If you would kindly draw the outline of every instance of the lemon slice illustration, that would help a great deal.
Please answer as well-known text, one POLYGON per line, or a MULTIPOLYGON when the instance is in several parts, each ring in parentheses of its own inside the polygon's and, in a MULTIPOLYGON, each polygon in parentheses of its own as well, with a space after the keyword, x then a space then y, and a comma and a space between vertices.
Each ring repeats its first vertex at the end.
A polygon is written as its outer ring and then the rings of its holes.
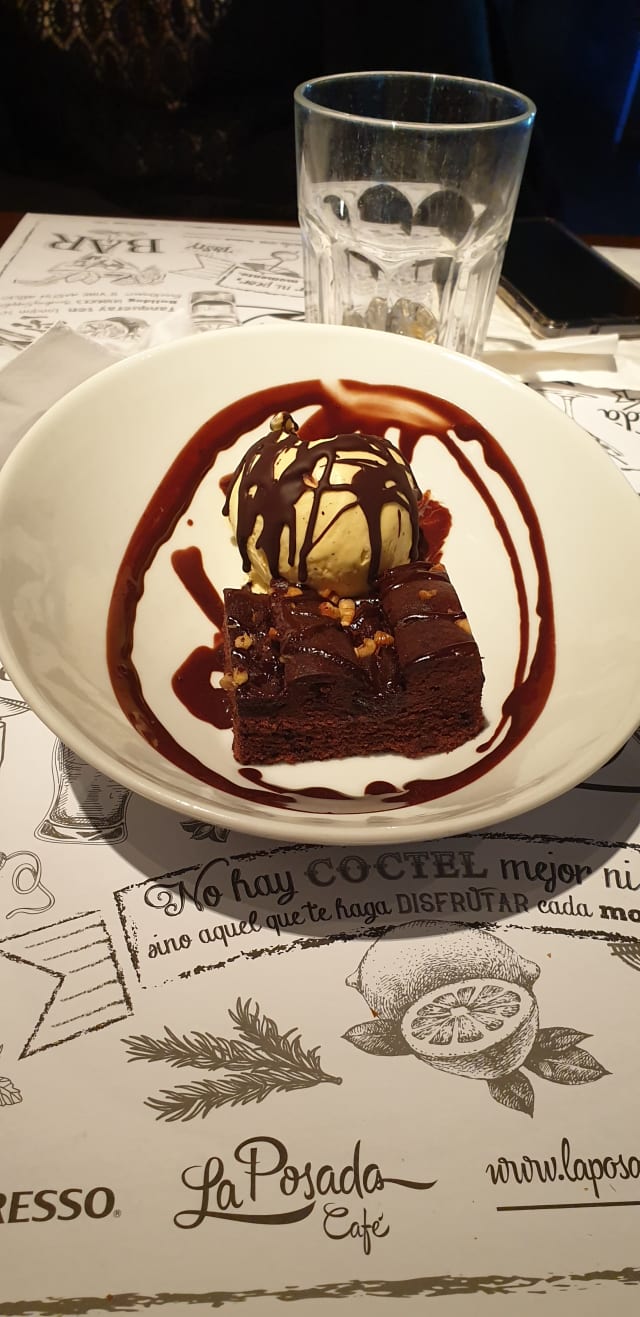
POLYGON ((476 978, 520 984, 530 989, 540 973, 539 966, 521 955, 498 937, 480 928, 464 928, 442 921, 415 920, 402 924, 378 938, 366 952, 355 972, 346 979, 347 985, 356 988, 376 1015, 400 1021, 414 1002, 436 989, 476 978))
POLYGON ((538 1030, 538 1007, 535 999, 525 986, 496 979, 470 979, 427 992, 411 1006, 401 1021, 402 1033, 415 1055, 435 1068, 463 1076, 487 1080, 506 1075, 519 1067, 530 1051, 538 1030))

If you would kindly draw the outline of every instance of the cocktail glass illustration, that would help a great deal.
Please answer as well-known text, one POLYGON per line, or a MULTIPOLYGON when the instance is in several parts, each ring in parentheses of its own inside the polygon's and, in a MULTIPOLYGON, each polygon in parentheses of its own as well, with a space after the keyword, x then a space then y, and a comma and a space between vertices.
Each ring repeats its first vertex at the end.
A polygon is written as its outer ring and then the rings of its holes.
POLYGON ((6 719, 29 711, 29 707, 25 701, 5 693, 10 685, 12 691, 17 695, 6 670, 0 661, 0 766, 4 760, 6 737, 6 719))
POLYGON ((48 812, 36 830, 36 838, 52 841, 119 844, 127 837, 126 814, 131 792, 85 762, 71 749, 57 738, 52 755, 53 797, 48 812))

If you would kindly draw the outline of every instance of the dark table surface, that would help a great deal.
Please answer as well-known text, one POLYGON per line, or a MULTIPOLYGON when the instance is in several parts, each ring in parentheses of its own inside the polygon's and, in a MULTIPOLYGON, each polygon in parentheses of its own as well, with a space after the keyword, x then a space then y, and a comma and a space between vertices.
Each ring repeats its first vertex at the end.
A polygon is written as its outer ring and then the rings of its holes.
POLYGON ((13 230, 22 216, 20 212, 6 212, 0 211, 0 243, 5 241, 5 240, 13 230))

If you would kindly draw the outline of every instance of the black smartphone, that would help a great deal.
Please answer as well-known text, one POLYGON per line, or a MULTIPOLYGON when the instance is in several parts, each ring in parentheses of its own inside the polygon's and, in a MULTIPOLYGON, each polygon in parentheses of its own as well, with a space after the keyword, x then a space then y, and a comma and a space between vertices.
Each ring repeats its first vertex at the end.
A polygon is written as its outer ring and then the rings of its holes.
POLYGON ((627 276, 557 221, 547 218, 515 219, 507 245, 500 282, 500 295, 527 323, 533 331, 545 337, 582 333, 616 332, 624 337, 640 337, 640 284, 627 276))

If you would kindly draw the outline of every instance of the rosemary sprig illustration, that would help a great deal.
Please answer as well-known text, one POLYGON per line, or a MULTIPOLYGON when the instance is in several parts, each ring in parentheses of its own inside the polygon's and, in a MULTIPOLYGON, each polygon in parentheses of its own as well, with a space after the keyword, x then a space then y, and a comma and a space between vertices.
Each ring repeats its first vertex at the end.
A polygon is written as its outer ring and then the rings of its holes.
POLYGON ((177 1068, 191 1067, 211 1071, 230 1065, 241 1065, 252 1060, 254 1053, 247 1045, 232 1039, 218 1038, 210 1034, 195 1032, 190 1036, 179 1037, 165 1026, 165 1037, 157 1039, 144 1035, 128 1039, 129 1060, 145 1060, 149 1062, 166 1062, 177 1068))
MULTIPOLYGON (((249 1072, 227 1074, 217 1081, 196 1081, 191 1084, 181 1085, 173 1090, 164 1090, 156 1097, 147 1099, 146 1104, 158 1113, 157 1118, 169 1121, 189 1120, 199 1116, 205 1117, 212 1111, 226 1105, 235 1106, 261 1102, 274 1093, 295 1090, 310 1086, 309 1078, 280 1074, 266 1068, 249 1072)), ((324 1076, 327 1082, 340 1083, 340 1079, 324 1076)))
POLYGON ((262 1053, 272 1064, 279 1063, 297 1073, 317 1082, 330 1078, 332 1082, 342 1082, 324 1075, 319 1062, 317 1047, 305 1051, 302 1046, 300 1035, 293 1029, 281 1035, 274 1020, 266 1015, 261 1015, 257 1002, 253 1010, 251 999, 244 1003, 238 998, 235 1012, 230 1010, 229 1014, 237 1030, 249 1045, 253 1046, 257 1053, 262 1053))
POLYGON ((244 1105, 261 1102, 272 1094, 314 1086, 324 1082, 340 1084, 341 1080, 322 1071, 317 1048, 305 1049, 298 1032, 294 1029, 282 1033, 273 1019, 261 1013, 259 1004, 238 999, 235 1010, 230 1010, 229 1015, 240 1038, 228 1039, 200 1032, 180 1037, 165 1026, 165 1036, 157 1040, 145 1035, 128 1039, 129 1060, 162 1061, 176 1068, 190 1067, 211 1072, 223 1071, 215 1080, 195 1080, 147 1099, 146 1104, 157 1113, 157 1118, 169 1121, 189 1120, 228 1105, 244 1105))

